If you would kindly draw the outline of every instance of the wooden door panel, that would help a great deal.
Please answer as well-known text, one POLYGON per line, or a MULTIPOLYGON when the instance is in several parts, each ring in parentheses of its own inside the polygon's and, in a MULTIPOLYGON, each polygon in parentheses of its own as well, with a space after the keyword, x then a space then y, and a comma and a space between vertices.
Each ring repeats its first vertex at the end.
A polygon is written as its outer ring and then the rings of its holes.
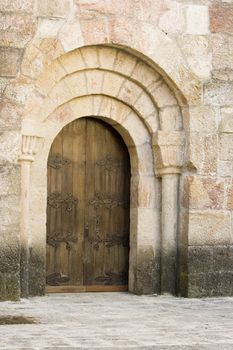
POLYGON ((129 239, 129 193, 130 171, 129 156, 125 145, 117 133, 105 123, 91 118, 83 118, 69 124, 57 136, 51 148, 48 163, 48 181, 47 232, 47 266, 48 284, 53 285, 87 286, 108 285, 122 285, 127 284, 129 239))
POLYGON ((83 258, 83 227, 84 221, 83 217, 79 215, 79 211, 84 211, 85 203, 85 193, 84 189, 85 173, 85 120, 80 120, 80 123, 72 123, 68 125, 59 133, 54 142, 51 149, 48 162, 48 194, 47 217, 47 243, 48 237, 52 237, 55 241, 53 246, 47 244, 47 252, 51 252, 53 259, 47 260, 47 275, 57 274, 57 283, 60 284, 58 275, 63 276, 62 280, 63 284, 78 285, 83 285, 83 264, 80 264, 83 258), (76 147, 81 143, 83 147, 76 147))
POLYGON ((107 128, 105 124, 99 123, 93 123, 92 120, 87 120, 87 169, 92 170, 87 172, 87 195, 86 218, 89 228, 89 240, 85 241, 85 255, 87 262, 85 273, 85 280, 86 284, 119 284, 124 283, 127 278, 128 262, 128 228, 126 224, 129 220, 128 204, 129 182, 129 161, 127 151, 118 136, 111 128, 107 128), (126 274, 123 282, 122 274, 126 274), (124 248, 122 242, 124 242, 124 248))

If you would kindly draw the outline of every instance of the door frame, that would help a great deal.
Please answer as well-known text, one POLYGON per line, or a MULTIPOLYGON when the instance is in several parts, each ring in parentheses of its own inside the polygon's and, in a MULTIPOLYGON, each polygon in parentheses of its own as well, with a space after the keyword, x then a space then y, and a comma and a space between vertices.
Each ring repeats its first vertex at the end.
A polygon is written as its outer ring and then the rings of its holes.
MULTIPOLYGON (((95 99, 89 95, 85 99, 85 106, 86 112, 80 108, 80 115, 75 112, 68 110, 65 118, 61 119, 56 115, 55 123, 53 117, 48 119, 43 127, 46 127, 46 136, 42 139, 38 139, 38 151, 31 166, 31 182, 30 201, 35 204, 30 207, 30 221, 31 241, 29 279, 29 293, 32 295, 44 294, 45 290, 45 271, 46 233, 47 170, 47 161, 50 148, 53 141, 62 128, 73 120, 83 117, 92 117, 101 119, 113 126, 121 136, 129 152, 131 168, 130 199, 130 243, 129 266, 129 276, 128 285, 129 291, 138 294, 150 294, 159 291, 160 279, 159 271, 160 259, 160 185, 161 181, 155 176, 151 135, 145 124, 140 119, 137 114, 128 107, 115 99, 110 102, 114 107, 110 117, 106 110, 100 111, 100 114, 95 113, 92 108, 95 99), (127 119, 130 113, 130 121, 127 119)), ((82 97, 76 101, 77 110, 80 103, 83 105, 82 97)), ((106 100, 111 98, 102 97, 106 100)))

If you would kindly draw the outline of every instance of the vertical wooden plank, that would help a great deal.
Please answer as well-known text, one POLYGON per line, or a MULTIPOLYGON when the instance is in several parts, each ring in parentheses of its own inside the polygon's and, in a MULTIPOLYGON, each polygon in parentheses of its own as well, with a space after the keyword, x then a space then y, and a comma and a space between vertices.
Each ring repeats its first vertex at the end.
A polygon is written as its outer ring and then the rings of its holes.
POLYGON ((128 270, 128 249, 127 242, 129 234, 129 212, 128 208, 125 204, 129 201, 129 156, 126 148, 119 136, 113 129, 102 122, 90 118, 87 123, 87 161, 86 159, 87 173, 86 186, 87 192, 86 219, 89 225, 89 242, 85 239, 85 255, 87 263, 85 269, 85 284, 122 284, 121 275, 128 270), (96 229, 95 218, 98 217, 98 229, 96 229), (126 247, 123 246, 126 241, 126 247))
POLYGON ((70 265, 71 277, 70 284, 77 285, 83 285, 83 267, 84 263, 83 258, 84 246, 84 232, 85 220, 84 216, 85 208, 85 187, 86 169, 85 165, 86 159, 86 118, 81 119, 73 122, 73 189, 73 196, 78 199, 78 203, 76 207, 75 215, 74 220, 74 225, 73 229, 77 238, 76 242, 71 242, 70 253, 70 259, 69 263, 70 265))
MULTIPOLYGON (((48 160, 48 175, 47 173, 48 179, 47 178, 48 188, 48 196, 55 193, 59 193, 61 190, 61 175, 59 171, 56 167, 55 159, 61 155, 62 149, 62 136, 60 133, 55 139, 51 147, 48 160)), ((61 209, 56 209, 52 206, 47 203, 47 235, 52 236, 58 232, 59 228, 59 221, 61 209)), ((57 248, 47 244, 47 270, 48 270, 47 274, 49 274, 59 270, 58 252, 57 248)))

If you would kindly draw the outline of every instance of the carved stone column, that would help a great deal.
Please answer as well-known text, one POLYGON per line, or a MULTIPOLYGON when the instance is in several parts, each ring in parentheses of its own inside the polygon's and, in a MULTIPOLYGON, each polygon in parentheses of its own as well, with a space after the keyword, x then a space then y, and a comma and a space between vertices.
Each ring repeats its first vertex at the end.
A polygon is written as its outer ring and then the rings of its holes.
POLYGON ((29 136, 23 135, 22 138, 21 155, 19 159, 21 166, 21 211, 20 234, 21 251, 20 264, 20 273, 21 293, 21 297, 28 297, 28 281, 29 249, 28 238, 29 240, 30 222, 29 216, 30 196, 30 171, 31 163, 33 162, 36 151, 37 141, 37 136, 29 136))
POLYGON ((155 162, 156 175, 162 178, 162 214, 161 221, 162 225, 161 232, 161 293, 164 294, 168 293, 173 295, 177 292, 176 288, 177 274, 177 252, 178 248, 177 244, 178 240, 178 234, 177 230, 178 224, 178 213, 179 209, 178 205, 179 191, 179 175, 181 172, 183 161, 185 138, 184 132, 180 131, 169 132, 159 131, 153 135, 153 143, 155 162))

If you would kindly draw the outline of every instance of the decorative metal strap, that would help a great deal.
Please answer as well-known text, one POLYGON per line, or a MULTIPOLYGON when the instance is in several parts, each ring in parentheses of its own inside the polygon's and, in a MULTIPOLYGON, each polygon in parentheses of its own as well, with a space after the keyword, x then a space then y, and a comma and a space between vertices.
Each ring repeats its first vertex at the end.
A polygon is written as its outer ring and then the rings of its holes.
POLYGON ((115 171, 119 169, 120 169, 121 165, 121 161, 117 159, 112 157, 111 155, 107 155, 105 158, 96 162, 97 165, 102 167, 107 171, 115 171))
POLYGON ((111 209, 115 207, 119 207, 124 205, 127 203, 113 196, 106 196, 100 193, 96 193, 93 199, 89 201, 89 204, 94 206, 95 208, 96 209, 102 207, 104 207, 108 209, 111 209))
POLYGON ((72 210, 74 206, 76 206, 78 203, 78 199, 73 196, 72 193, 65 194, 57 193, 59 192, 54 192, 50 194, 49 195, 47 200, 48 206, 49 206, 55 209, 57 209, 61 208, 62 205, 65 205, 65 208, 68 212, 72 210))
POLYGON ((62 168, 63 165, 66 165, 71 164, 71 161, 62 157, 62 156, 58 154, 59 155, 54 155, 49 157, 48 162, 48 166, 54 168, 54 169, 58 169, 62 168))

